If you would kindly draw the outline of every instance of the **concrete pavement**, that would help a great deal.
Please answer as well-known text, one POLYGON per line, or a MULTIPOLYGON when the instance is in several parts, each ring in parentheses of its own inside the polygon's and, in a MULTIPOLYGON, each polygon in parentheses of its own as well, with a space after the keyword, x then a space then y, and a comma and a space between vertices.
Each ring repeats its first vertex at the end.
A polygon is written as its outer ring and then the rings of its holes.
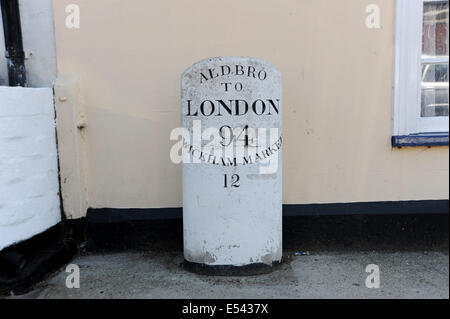
MULTIPOLYGON (((239 298, 434 298, 449 298, 448 216, 371 216, 317 217, 284 219, 284 255, 286 259, 280 267, 271 274, 245 277, 210 277, 189 273, 182 268, 183 257, 180 226, 168 226, 172 231, 159 227, 159 232, 143 226, 133 225, 133 234, 142 239, 143 234, 151 234, 143 246, 112 252, 85 252, 75 258, 72 263, 78 265, 80 270, 80 289, 70 289, 66 287, 67 274, 63 269, 35 287, 33 291, 21 296, 12 296, 8 298, 239 298), (380 273, 380 287, 369 289, 365 284, 367 276, 366 267, 371 264, 378 265, 380 273)), ((112 233, 108 231, 109 236, 122 236, 130 240, 131 232, 112 233)))

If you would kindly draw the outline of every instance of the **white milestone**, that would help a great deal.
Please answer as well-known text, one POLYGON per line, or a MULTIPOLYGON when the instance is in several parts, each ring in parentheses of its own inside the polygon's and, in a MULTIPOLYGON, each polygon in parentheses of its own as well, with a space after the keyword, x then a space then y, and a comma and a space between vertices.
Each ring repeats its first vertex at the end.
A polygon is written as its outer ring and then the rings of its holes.
POLYGON ((281 74, 273 65, 259 59, 245 57, 217 57, 203 60, 191 66, 182 74, 182 96, 181 105, 183 129, 183 216, 185 265, 192 270, 214 274, 258 273, 272 270, 282 259, 282 143, 282 83, 281 74))

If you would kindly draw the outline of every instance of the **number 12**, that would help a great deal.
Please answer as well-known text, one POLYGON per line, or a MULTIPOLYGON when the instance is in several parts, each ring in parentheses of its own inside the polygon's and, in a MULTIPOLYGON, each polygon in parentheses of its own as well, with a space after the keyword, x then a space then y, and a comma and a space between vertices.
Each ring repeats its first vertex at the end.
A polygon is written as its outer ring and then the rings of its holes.
POLYGON ((240 176, 236 174, 233 174, 231 177, 231 184, 232 185, 228 186, 228 175, 226 174, 224 174, 224 188, 228 188, 235 187, 237 188, 241 186, 238 183, 240 179, 240 176))

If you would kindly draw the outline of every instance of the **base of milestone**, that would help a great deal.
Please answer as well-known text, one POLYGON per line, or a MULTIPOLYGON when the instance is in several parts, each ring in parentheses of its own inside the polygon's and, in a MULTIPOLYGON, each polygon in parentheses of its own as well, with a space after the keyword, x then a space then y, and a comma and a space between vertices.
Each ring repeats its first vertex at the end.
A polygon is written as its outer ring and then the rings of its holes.
POLYGON ((224 265, 210 265, 198 263, 191 262, 184 260, 183 266, 185 270, 195 273, 203 275, 214 276, 248 276, 266 274, 273 272, 281 263, 280 261, 275 261, 270 265, 262 263, 255 263, 247 265, 242 266, 224 265))

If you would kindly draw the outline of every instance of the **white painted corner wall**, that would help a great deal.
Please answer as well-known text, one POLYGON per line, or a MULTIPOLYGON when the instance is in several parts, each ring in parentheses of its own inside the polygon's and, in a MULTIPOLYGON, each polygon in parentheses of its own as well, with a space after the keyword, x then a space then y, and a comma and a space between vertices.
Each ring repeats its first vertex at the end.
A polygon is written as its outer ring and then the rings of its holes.
POLYGON ((55 124, 55 118, 53 92, 52 88, 40 88, 0 87, 0 246, 0 250, 13 244, 30 238, 46 230, 61 221, 55 124))
POLYGON ((55 107, 57 122, 57 129, 60 173, 62 202, 64 214, 67 219, 75 219, 85 217, 88 207, 87 170, 87 141, 85 129, 87 122, 83 100, 80 94, 79 80, 76 74, 68 74, 66 75, 59 75, 56 81, 54 89, 55 99, 55 107))

